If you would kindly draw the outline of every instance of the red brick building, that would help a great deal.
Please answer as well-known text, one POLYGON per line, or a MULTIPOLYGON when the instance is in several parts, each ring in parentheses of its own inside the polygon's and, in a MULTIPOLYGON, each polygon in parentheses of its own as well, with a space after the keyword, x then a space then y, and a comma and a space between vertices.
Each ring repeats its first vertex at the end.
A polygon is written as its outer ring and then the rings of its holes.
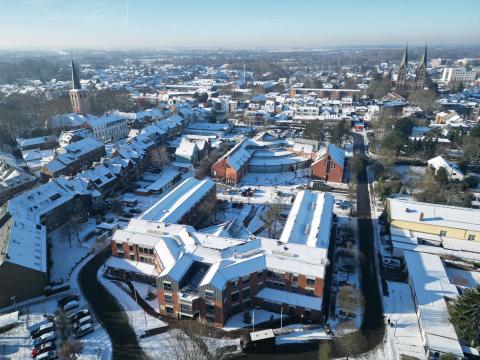
POLYGON ((252 154, 248 151, 246 149, 247 142, 244 140, 231 149, 214 164, 212 165, 211 170, 212 177, 225 181, 228 184, 237 184, 241 179, 247 173, 249 160, 251 159, 252 154))
POLYGON ((327 148, 323 149, 318 155, 316 160, 312 163, 311 168, 313 178, 321 179, 327 181, 341 183, 343 179, 345 164, 345 154, 344 150, 337 147, 335 145, 329 144, 327 148))

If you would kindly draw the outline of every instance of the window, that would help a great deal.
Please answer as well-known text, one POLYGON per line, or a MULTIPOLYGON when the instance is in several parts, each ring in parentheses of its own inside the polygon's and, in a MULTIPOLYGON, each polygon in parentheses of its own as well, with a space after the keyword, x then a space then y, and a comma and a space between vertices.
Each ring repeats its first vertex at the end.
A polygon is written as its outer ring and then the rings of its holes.
POLYGON ((441 230, 439 235, 442 236, 446 236, 447 232, 448 231, 441 230))
POLYGON ((236 292, 232 294, 231 297, 231 301, 233 302, 238 301, 239 297, 239 294, 240 293, 236 292))
POLYGON ((296 286, 292 286, 291 288, 291 292, 296 293, 298 292, 298 287, 296 286))
POLYGON ((205 299, 210 300, 215 300, 215 295, 213 291, 209 290, 205 290, 205 299))
POLYGON ((191 305, 187 304, 185 304, 181 303, 180 306, 180 311, 184 313, 191 313, 191 305))
POLYGON ((242 285, 247 284, 248 284, 250 280, 250 276, 248 275, 243 277, 242 278, 242 285))
POLYGON ((314 290, 312 289, 307 288, 305 291, 305 295, 312 296, 314 296, 314 290))
POLYGON ((475 235, 469 235, 468 238, 469 241, 474 241, 475 239, 475 235))
POLYGON ((298 275, 294 274, 293 276, 292 274, 292 281, 293 283, 297 283, 298 281, 298 275))
POLYGON ((242 290, 242 297, 245 298, 250 296, 250 289, 248 288, 246 288, 242 290))
POLYGON ((143 248, 141 247, 139 247, 139 253, 143 253, 143 248))
POLYGON ((134 255, 130 255, 130 260, 135 260, 135 256, 134 255))
POLYGON ((133 245, 129 245, 129 251, 133 251, 133 245))
POLYGON ((140 256, 140 262, 145 262, 145 257, 144 256, 140 256))
POLYGON ((206 304, 206 312, 212 314, 216 313, 215 312, 215 308, 214 304, 206 304))
POLYGON ((167 314, 173 314, 173 307, 169 306, 167 306, 165 307, 167 314))
POLYGON ((151 255, 153 255, 153 249, 148 249, 148 253, 151 255))
POLYGON ((263 279, 263 272, 260 272, 257 274, 258 278, 259 281, 263 279))
POLYGON ((170 294, 166 294, 164 295, 165 301, 166 303, 173 304, 173 296, 170 294))
POLYGON ((315 282, 315 279, 313 278, 307 278, 307 285, 310 286, 314 286, 315 282))
POLYGON ((116 247, 118 251, 119 250, 123 251, 123 244, 121 243, 116 243, 116 247))
POLYGON ((163 288, 164 290, 168 290, 168 291, 172 290, 172 286, 171 282, 164 281, 163 284, 163 288))
POLYGON ((232 281, 231 284, 232 288, 234 289, 238 287, 238 281, 236 280, 234 281, 232 281))

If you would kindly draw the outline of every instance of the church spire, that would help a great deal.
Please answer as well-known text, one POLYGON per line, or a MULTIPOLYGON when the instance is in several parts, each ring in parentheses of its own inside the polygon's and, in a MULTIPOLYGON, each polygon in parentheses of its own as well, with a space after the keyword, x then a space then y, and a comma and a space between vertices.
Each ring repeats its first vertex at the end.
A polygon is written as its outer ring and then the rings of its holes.
POLYGON ((408 43, 405 48, 405 49, 400 65, 400 67, 405 66, 409 65, 408 64, 408 43))
POLYGON ((420 59, 419 66, 425 65, 426 67, 427 59, 427 44, 425 44, 425 47, 420 59))
POLYGON ((78 75, 73 60, 71 62, 72 72, 72 76, 73 90, 78 90, 82 89, 78 75))

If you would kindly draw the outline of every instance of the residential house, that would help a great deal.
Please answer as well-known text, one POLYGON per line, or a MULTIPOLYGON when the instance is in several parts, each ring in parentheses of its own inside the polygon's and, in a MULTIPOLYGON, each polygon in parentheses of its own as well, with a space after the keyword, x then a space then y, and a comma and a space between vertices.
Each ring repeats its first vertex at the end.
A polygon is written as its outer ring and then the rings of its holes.
POLYGON ((327 147, 322 149, 317 155, 316 160, 312 163, 311 167, 312 173, 312 177, 320 179, 327 181, 341 183, 343 180, 345 165, 345 151, 339 148, 332 144, 329 144, 327 147))

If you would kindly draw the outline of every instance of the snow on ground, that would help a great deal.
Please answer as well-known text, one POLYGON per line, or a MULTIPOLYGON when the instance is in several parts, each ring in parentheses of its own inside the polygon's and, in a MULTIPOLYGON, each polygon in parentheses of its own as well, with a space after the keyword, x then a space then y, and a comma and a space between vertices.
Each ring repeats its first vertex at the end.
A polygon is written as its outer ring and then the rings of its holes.
MULTIPOLYGON (((242 328, 247 327, 252 325, 243 323, 244 315, 244 311, 236 314, 229 317, 222 330, 229 331, 236 330, 242 328)), ((254 309, 254 316, 252 311, 249 312, 252 317, 252 321, 254 317, 255 324, 259 324, 270 320, 273 315, 273 319, 280 319, 280 314, 261 309, 254 309)), ((285 319, 286 315, 283 316, 285 319)))
POLYGON ((156 295, 156 291, 155 287, 147 284, 135 281, 131 281, 134 287, 141 296, 152 308, 158 312, 159 312, 159 304, 156 296, 151 300, 147 300, 147 295, 152 292, 156 295))
POLYGON ((97 277, 100 282, 116 300, 124 310, 129 320, 129 322, 137 335, 140 336, 144 334, 146 330, 168 326, 168 324, 159 319, 146 314, 143 310, 121 287, 127 288, 126 285, 121 282, 115 282, 108 280, 103 277, 103 270, 101 267, 97 273, 97 277))
POLYGON ((75 225, 69 222, 49 233, 50 242, 52 245, 52 255, 53 265, 51 269, 51 281, 68 281, 70 275, 73 269, 78 262, 92 251, 96 245, 96 237, 94 233, 96 226, 95 218, 89 218, 87 222, 75 225))
POLYGON ((238 187, 247 186, 256 186, 261 185, 265 186, 280 185, 293 185, 308 184, 309 179, 306 177, 310 175, 310 169, 302 169, 294 172, 272 173, 247 173, 242 179, 238 187))
POLYGON ((468 271, 446 266, 445 268, 449 279, 452 283, 458 286, 463 286, 473 288, 480 285, 480 272, 476 271, 468 271))
MULTIPOLYGON (((174 329, 163 333, 149 337, 140 339, 140 345, 150 359, 161 360, 170 360, 179 359, 178 354, 176 354, 175 348, 179 346, 177 339, 177 336, 180 330, 174 329)), ((221 347, 230 346, 235 346, 239 347, 240 343, 240 339, 216 338, 208 338, 206 336, 203 340, 212 354, 221 347)), ((192 344, 186 348, 193 348, 192 344)))
MULTIPOLYGON (((57 299, 66 295, 62 294, 52 299, 41 302, 34 305, 23 307, 21 308, 22 314, 19 318, 19 325, 12 329, 0 335, 0 359, 22 360, 31 358, 31 352, 32 348, 31 343, 30 331, 42 324, 48 322, 44 316, 46 314, 52 315, 58 308, 57 299)), ((94 321, 95 331, 80 340, 84 345, 84 349, 77 359, 82 360, 110 359, 111 355, 111 349, 110 340, 107 334, 101 327, 99 323, 94 321)), ((74 313, 80 309, 85 308, 85 303, 80 299, 80 306, 68 313, 74 313)), ((60 347, 60 341, 57 339, 57 351, 60 347)))
POLYGON ((288 344, 301 343, 307 341, 317 340, 324 339, 330 339, 331 337, 325 333, 324 328, 312 329, 304 329, 301 324, 295 324, 287 326, 294 329, 292 332, 283 334, 277 336, 275 340, 277 345, 283 345, 288 344))
POLYGON ((393 282, 388 281, 389 296, 384 298, 384 309, 385 319, 390 319, 392 326, 387 326, 387 333, 383 348, 384 353, 391 354, 385 358, 397 359, 403 354, 413 356, 419 359, 426 359, 425 355, 414 303, 409 285, 405 283, 393 282))
POLYGON ((425 174, 426 168, 425 166, 420 166, 400 165, 395 165, 394 168, 395 170, 403 180, 411 181, 416 183, 420 181, 421 177, 425 174))

